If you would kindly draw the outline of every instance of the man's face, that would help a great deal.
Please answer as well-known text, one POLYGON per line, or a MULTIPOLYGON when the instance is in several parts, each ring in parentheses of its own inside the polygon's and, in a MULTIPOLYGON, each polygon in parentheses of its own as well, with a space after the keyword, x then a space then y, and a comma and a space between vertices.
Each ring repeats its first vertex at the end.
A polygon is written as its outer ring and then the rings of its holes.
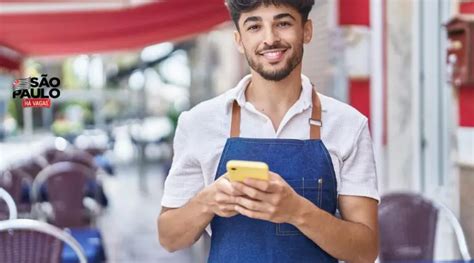
POLYGON ((235 31, 235 38, 239 51, 244 54, 251 68, 265 79, 272 81, 279 81, 287 77, 295 68, 301 64, 303 53, 303 45, 310 42, 312 35, 312 24, 310 20, 303 24, 301 15, 294 8, 282 5, 278 6, 271 5, 267 6, 262 5, 251 12, 242 13, 239 22, 239 31, 235 31))

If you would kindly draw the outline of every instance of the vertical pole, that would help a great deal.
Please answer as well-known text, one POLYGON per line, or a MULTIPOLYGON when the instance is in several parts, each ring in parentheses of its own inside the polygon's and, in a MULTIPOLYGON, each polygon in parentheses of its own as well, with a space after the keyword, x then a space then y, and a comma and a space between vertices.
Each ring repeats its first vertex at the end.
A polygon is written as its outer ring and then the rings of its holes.
POLYGON ((370 81, 371 85, 370 89, 371 113, 371 129, 375 155, 377 169, 381 191, 386 185, 386 176, 384 165, 383 133, 384 131, 384 90, 383 79, 384 65, 383 61, 384 57, 384 50, 383 46, 384 42, 383 38, 384 34, 383 19, 383 0, 371 0, 370 3, 371 44, 371 70, 370 81))

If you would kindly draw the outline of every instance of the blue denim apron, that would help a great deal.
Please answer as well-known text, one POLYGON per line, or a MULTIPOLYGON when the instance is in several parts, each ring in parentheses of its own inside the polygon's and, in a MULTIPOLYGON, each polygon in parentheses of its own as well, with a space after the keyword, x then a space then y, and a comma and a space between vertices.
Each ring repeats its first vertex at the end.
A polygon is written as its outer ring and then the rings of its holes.
MULTIPOLYGON (((227 139, 218 167, 215 179, 225 174, 227 160, 240 160, 259 161, 267 163, 271 171, 278 174, 300 195, 311 201, 320 208, 332 214, 336 213, 337 201, 336 179, 329 153, 320 138, 321 116, 321 106, 318 95, 314 91, 313 96, 312 118, 308 121, 309 140, 285 139, 263 139, 239 138, 240 130, 240 106, 234 101, 232 112, 231 133, 231 138, 227 139)), ((292 225, 286 223, 278 224, 267 221, 252 219, 240 214, 229 218, 215 216, 211 223, 212 234, 211 239, 211 247, 208 262, 243 263, 275 262, 294 263, 317 262, 339 262, 329 255, 292 225)))

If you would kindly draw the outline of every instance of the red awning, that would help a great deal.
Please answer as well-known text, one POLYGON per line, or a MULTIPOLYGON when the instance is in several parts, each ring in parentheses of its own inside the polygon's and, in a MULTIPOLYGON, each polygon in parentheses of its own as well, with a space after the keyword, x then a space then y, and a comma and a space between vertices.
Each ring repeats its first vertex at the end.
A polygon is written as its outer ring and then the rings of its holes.
POLYGON ((92 53, 139 48, 161 42, 178 39, 206 31, 219 24, 230 19, 223 0, 208 0, 204 1, 188 0, 171 0, 156 2, 126 9, 93 11, 37 13, 26 13, 10 14, 0 13, 0 46, 6 46, 13 49, 26 56, 75 54, 82 53, 92 53))
POLYGON ((474 14, 474 1, 467 1, 465 2, 461 2, 460 5, 460 13, 465 14, 474 14))
POLYGON ((4 46, 0 46, 0 70, 5 69, 9 71, 19 71, 21 66, 21 63, 23 59, 23 56, 17 52, 9 48, 4 46))
POLYGON ((370 27, 370 0, 338 0, 338 11, 339 25, 344 26, 349 26, 354 25, 365 26, 370 27))

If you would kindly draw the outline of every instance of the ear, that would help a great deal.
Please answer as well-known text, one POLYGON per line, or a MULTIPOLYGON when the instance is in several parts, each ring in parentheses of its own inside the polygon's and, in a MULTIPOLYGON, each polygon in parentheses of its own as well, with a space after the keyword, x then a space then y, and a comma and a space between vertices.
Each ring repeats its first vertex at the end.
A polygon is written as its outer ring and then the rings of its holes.
POLYGON ((313 33, 313 23, 311 19, 309 19, 304 23, 303 30, 303 39, 305 44, 307 44, 311 41, 313 33))
POLYGON ((242 38, 240 32, 237 30, 235 30, 234 33, 234 40, 238 50, 241 54, 244 54, 244 48, 242 42, 242 38))

